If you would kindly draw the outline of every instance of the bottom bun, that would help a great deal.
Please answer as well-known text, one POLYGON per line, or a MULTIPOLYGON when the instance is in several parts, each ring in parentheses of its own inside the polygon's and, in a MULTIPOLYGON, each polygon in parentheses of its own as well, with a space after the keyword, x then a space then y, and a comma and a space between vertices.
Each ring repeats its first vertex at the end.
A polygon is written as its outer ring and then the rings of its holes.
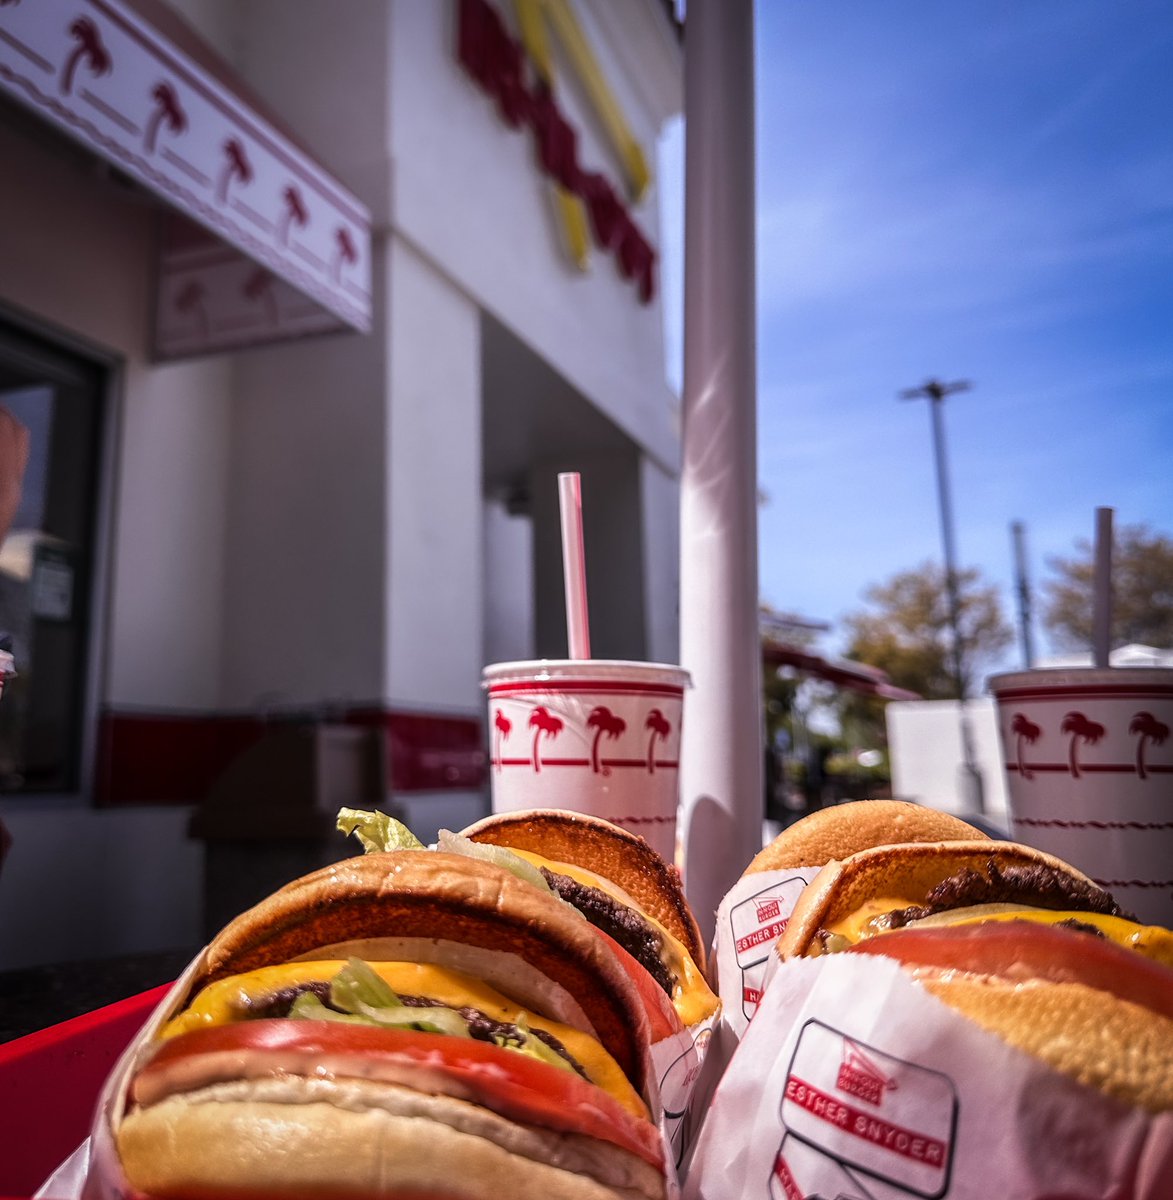
POLYGON ((484 1200, 508 1195, 509 1200, 650 1200, 664 1196, 662 1174, 624 1151, 582 1136, 559 1134, 511 1122, 468 1102, 363 1081, 275 1080, 223 1084, 168 1099, 126 1116, 117 1133, 119 1149, 128 1181, 139 1191, 155 1197, 206 1200, 224 1195, 309 1200, 327 1197, 408 1197, 420 1200, 484 1200))
POLYGON ((1173 1021, 1095 988, 1077 983, 1035 982, 1016 983, 954 971, 922 970, 915 972, 928 991, 1004 1041, 1040 1059, 1058 1071, 1130 1105, 1157 1112, 1173 1109, 1173 1021))

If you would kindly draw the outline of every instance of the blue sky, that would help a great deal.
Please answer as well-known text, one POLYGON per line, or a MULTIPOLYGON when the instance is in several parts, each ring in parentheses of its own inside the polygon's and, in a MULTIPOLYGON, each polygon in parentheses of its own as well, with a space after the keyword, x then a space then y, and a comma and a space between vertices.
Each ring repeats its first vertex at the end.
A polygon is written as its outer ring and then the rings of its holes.
MULTIPOLYGON (((758 295, 759 477, 768 501, 758 513, 762 599, 781 609, 834 623, 861 606, 864 588, 942 554, 928 404, 899 401, 896 393, 932 377, 972 380, 974 390, 947 400, 945 419, 959 565, 976 567, 1001 588, 1007 618, 1013 618, 1011 521, 1025 522, 1029 572, 1036 596, 1035 646, 1048 650, 1038 613, 1048 556, 1073 554, 1076 538, 1093 536, 1096 506, 1112 506, 1117 524, 1144 523, 1173 537, 1173 10, 1155 0, 1032 0, 974 5, 918 0, 824 4, 801 0, 767 0, 757 9, 758 295)), ((679 379, 679 178, 682 136, 677 128, 665 139, 665 294, 671 371, 679 379)), ((837 628, 823 642, 838 649, 837 628)))

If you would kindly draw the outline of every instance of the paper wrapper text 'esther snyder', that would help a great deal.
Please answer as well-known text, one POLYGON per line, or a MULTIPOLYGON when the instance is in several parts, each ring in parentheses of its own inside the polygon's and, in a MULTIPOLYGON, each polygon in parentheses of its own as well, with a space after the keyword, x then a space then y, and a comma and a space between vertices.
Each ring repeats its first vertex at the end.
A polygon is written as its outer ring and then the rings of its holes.
POLYGON ((780 964, 713 1097, 685 1179, 684 1200, 797 1200, 816 1196, 841 1200, 939 1200, 1166 1200, 1173 1195, 1173 1115, 1151 1116, 1118 1103, 1059 1074, 978 1027, 921 989, 891 960, 845 955, 780 964))

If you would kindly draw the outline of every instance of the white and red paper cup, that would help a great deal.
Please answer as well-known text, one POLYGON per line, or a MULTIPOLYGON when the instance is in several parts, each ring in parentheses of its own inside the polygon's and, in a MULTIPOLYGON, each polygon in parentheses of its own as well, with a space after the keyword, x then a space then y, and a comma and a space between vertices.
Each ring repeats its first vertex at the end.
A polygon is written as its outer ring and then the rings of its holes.
POLYGON ((1085 668, 1081 669, 1042 669, 992 676, 987 683, 996 700, 1013 835, 1072 864, 1113 893, 1121 905, 1147 922, 1173 927, 1173 668, 1085 668))
POLYGON ((489 665, 482 675, 488 699, 489 755, 493 812, 556 808, 598 816, 641 836, 669 862, 675 861, 683 696, 691 678, 681 667, 665 664, 594 659, 590 660, 537 660, 489 665))

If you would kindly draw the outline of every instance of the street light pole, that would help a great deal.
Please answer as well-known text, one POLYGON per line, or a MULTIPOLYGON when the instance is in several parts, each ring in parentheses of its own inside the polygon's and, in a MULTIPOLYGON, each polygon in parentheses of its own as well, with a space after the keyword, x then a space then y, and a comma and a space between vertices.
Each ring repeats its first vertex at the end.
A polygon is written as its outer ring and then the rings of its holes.
POLYGON ((967 693, 960 624, 960 601, 956 563, 952 508, 948 476, 943 421, 943 404, 947 396, 972 389, 970 381, 960 380, 947 383, 932 378, 920 387, 903 390, 900 399, 929 399, 942 539, 945 563, 945 582, 952 637, 952 668, 959 703, 962 750, 963 789, 968 810, 980 813, 984 811, 984 785, 974 752, 972 732, 966 707, 967 693))

